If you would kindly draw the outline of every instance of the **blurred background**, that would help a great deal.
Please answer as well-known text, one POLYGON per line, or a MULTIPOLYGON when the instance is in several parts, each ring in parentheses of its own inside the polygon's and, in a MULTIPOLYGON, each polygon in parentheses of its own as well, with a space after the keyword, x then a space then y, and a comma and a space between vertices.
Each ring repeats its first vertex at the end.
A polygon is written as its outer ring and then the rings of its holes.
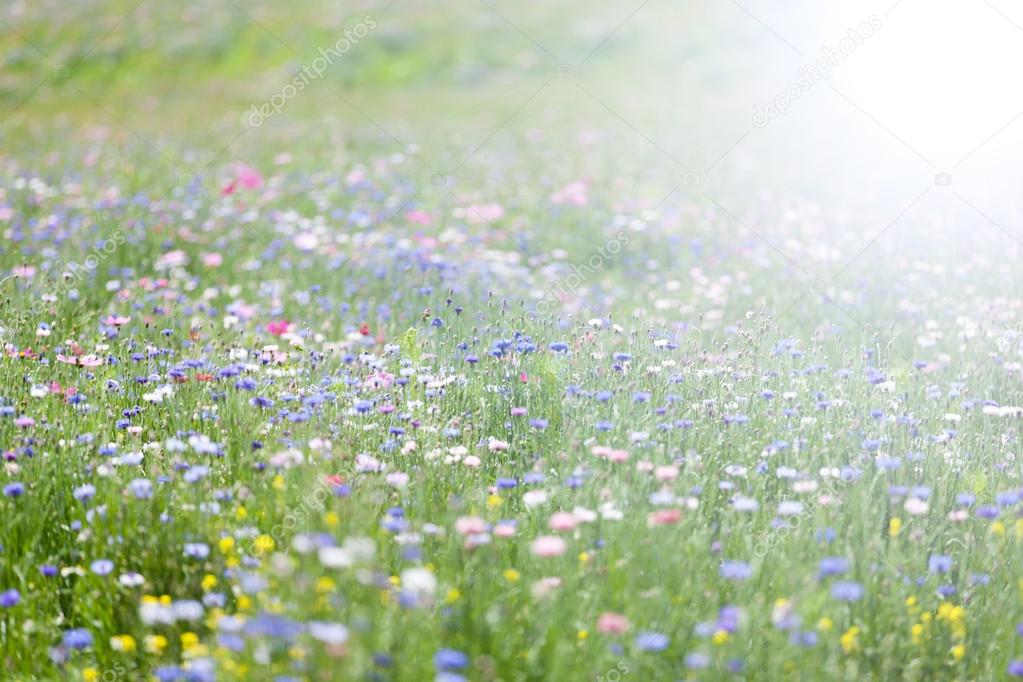
POLYGON ((513 211, 579 177, 611 215, 672 211, 678 237, 717 231, 721 239, 750 241, 780 268, 792 269, 799 290, 855 302, 857 288, 874 277, 881 261, 899 278, 923 260, 951 270, 973 259, 1018 257, 1023 235, 1019 205, 1023 94, 1016 81, 1023 58, 1023 8, 1004 1, 770 2, 766 0, 534 2, 478 0, 281 3, 249 0, 172 3, 142 0, 64 2, 15 0, 0 9, 3 66, 0 78, 0 147, 9 158, 50 154, 51 163, 116 163, 130 189, 147 192, 237 159, 265 168, 297 158, 305 171, 341 172, 387 154, 403 160, 406 181, 420 203, 451 186, 475 202, 499 202, 513 211))

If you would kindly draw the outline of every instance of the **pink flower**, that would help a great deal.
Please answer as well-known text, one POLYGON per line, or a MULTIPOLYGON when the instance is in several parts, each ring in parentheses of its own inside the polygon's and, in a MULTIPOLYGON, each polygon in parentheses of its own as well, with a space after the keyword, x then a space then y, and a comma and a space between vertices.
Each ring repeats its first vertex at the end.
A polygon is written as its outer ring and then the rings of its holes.
POLYGON ((627 450, 617 449, 601 445, 596 445, 591 448, 591 453, 599 457, 605 458, 612 462, 619 463, 629 460, 630 453, 627 450))
POLYGON ((582 206, 588 204, 587 187, 583 181, 574 181, 569 183, 551 195, 551 202, 557 204, 568 204, 578 206, 582 206))
POLYGON ((621 634, 627 631, 630 626, 628 619, 623 615, 610 612, 605 612, 598 617, 597 624, 597 631, 604 634, 621 634))
POLYGON ((235 165, 234 174, 234 178, 222 189, 221 194, 225 196, 233 194, 239 186, 246 189, 257 189, 263 185, 263 179, 260 173, 252 167, 240 163, 235 165))
POLYGON ((505 212, 501 204, 491 203, 492 204, 472 205, 467 207, 460 212, 470 224, 484 224, 493 222, 502 218, 505 212))
POLYGON ((562 538, 554 536, 540 536, 531 544, 531 552, 536 556, 544 558, 556 557, 561 555, 567 550, 567 543, 562 538))
POLYGON ((473 516, 462 516, 457 519, 455 523, 455 531, 462 535, 478 535, 486 532, 488 525, 484 518, 473 516))
POLYGON ((289 322, 285 320, 270 321, 266 326, 266 331, 272 335, 276 336, 280 336, 288 332, 291 326, 289 322))
POLYGON ((494 532, 495 536, 504 538, 513 537, 516 532, 516 527, 513 523, 503 522, 499 522, 495 525, 494 532))
POLYGON ((548 521, 548 525, 552 530, 559 531, 567 531, 574 530, 577 525, 577 520, 573 514, 568 512, 559 511, 553 514, 548 521))
POLYGON ((363 381, 362 386, 369 389, 386 389, 390 388, 395 377, 391 374, 383 371, 379 371, 370 375, 363 381))
POLYGON ((663 482, 675 479, 678 475, 679 471, 677 467, 672 465, 657 466, 654 472, 656 480, 663 482))
POLYGON ((121 326, 128 323, 131 318, 126 316, 119 316, 109 315, 101 321, 103 324, 109 326, 121 326))
POLYGON ((679 522, 682 517, 682 512, 678 509, 670 508, 656 511, 648 515, 647 523, 648 527, 671 525, 679 522))
POLYGON ((214 253, 203 253, 201 256, 202 263, 207 267, 217 267, 223 264, 223 256, 219 253, 212 252, 214 253))
POLYGON ((424 226, 428 226, 432 224, 433 220, 429 213, 421 210, 413 210, 406 213, 406 219, 411 223, 424 226))
POLYGON ((67 364, 85 367, 96 367, 104 364, 104 359, 94 355, 87 355, 79 357, 66 355, 58 353, 56 357, 57 361, 67 364))
POLYGON ((245 164, 238 164, 235 169, 235 178, 242 187, 246 189, 257 189, 263 185, 263 178, 259 171, 252 167, 245 164))

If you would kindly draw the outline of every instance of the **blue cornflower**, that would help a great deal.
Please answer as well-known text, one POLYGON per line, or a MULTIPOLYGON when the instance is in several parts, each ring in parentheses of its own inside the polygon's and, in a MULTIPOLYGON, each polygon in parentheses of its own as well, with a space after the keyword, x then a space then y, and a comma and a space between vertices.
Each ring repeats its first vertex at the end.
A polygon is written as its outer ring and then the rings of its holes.
POLYGON ((952 563, 952 558, 947 555, 932 554, 929 558, 928 563, 928 570, 932 573, 946 573, 951 569, 952 563))
POLYGON ((93 646, 93 637, 89 631, 83 628, 78 628, 64 631, 62 640, 65 648, 76 650, 83 650, 93 646))
POLYGON ((644 631, 637 634, 635 641, 635 646, 642 651, 660 652, 667 648, 670 641, 668 636, 662 633, 650 631, 644 631))
POLYGON ((849 569, 849 560, 843 557, 828 557, 821 560, 819 564, 818 580, 831 576, 845 574, 849 569))
POLYGON ((833 584, 831 590, 831 597, 837 600, 851 602, 860 600, 864 593, 864 589, 862 585, 856 582, 846 581, 840 581, 833 584))
POLYGON ((92 562, 89 569, 96 575, 105 576, 112 572, 114 568, 114 564, 111 560, 105 559, 99 559, 92 562))
POLYGON ((439 671, 452 671, 464 669, 469 664, 469 657, 464 653, 457 650, 445 648, 441 648, 434 654, 434 662, 435 668, 439 671))
POLYGON ((0 592, 0 607, 5 608, 10 608, 16 605, 20 602, 20 593, 14 588, 0 592))

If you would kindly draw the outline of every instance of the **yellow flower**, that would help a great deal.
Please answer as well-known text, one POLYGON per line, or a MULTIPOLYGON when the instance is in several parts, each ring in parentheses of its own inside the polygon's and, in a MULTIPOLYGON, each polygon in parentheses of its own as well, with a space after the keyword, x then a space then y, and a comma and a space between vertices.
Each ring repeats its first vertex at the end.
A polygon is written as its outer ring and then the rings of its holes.
POLYGON ((897 536, 900 532, 902 527, 902 523, 901 519, 897 517, 894 517, 890 519, 888 531, 890 536, 893 537, 897 536))
POLYGON ((160 655, 168 645, 168 639, 163 635, 158 634, 156 635, 147 635, 144 639, 144 647, 147 652, 156 655, 160 655))
POLYGON ((487 501, 487 508, 495 508, 500 506, 503 502, 501 497, 497 495, 489 495, 487 501))
POLYGON ((1001 521, 997 521, 997 520, 992 522, 989 528, 989 532, 1002 538, 1005 534, 1005 527, 1001 521))
POLYGON ((457 601, 461 596, 461 594, 459 590, 453 587, 448 590, 448 591, 445 597, 445 603, 451 604, 457 601))
POLYGON ((966 649, 965 645, 959 644, 951 648, 951 654, 956 663, 960 661, 965 657, 966 649))
POLYGON ((237 600, 237 605, 239 610, 244 611, 249 610, 252 606, 252 600, 249 596, 245 595, 240 595, 237 600))
POLYGON ((394 586, 400 586, 401 582, 401 580, 399 576, 393 575, 389 577, 389 582, 394 586))
POLYGON ((316 591, 321 594, 330 592, 334 590, 336 584, 330 577, 321 577, 317 579, 316 587, 316 591))
POLYGON ((85 682, 96 682, 99 678, 99 672, 94 668, 90 667, 82 670, 82 676, 85 682))
POLYGON ((578 558, 579 562, 584 564, 588 562, 590 559, 590 555, 586 552, 581 552, 578 556, 578 558))
POLYGON ((195 647, 199 642, 198 636, 193 632, 188 631, 181 634, 180 639, 182 647, 185 651, 187 651, 195 647))
POLYGON ((1020 518, 1015 521, 1015 534, 1017 539, 1023 539, 1023 518, 1020 518))
POLYGON ((236 510, 235 514, 236 520, 240 521, 245 519, 248 514, 246 508, 243 506, 239 506, 236 510))
POLYGON ((507 568, 503 573, 504 578, 509 582, 515 582, 520 579, 521 575, 518 571, 512 568, 507 568))
POLYGON ((729 639, 729 634, 726 630, 720 629, 713 634, 712 640, 714 644, 719 646, 725 644, 729 639))
POLYGON ((577 637, 579 641, 585 641, 588 637, 590 633, 586 630, 582 629, 577 632, 577 637))
POLYGON ((231 536, 226 536, 221 538, 218 542, 218 546, 221 553, 226 555, 231 553, 235 546, 235 539, 231 536))
POLYGON ((922 623, 916 623, 911 628, 911 639, 914 645, 921 645, 924 639, 925 627, 922 623))
POLYGON ((861 630, 858 626, 852 626, 840 637, 840 643, 843 650, 846 654, 850 654, 858 649, 858 636, 861 630))
POLYGON ((323 520, 325 524, 330 527, 336 527, 340 522, 340 517, 336 512, 330 511, 323 515, 323 520))
POLYGON ((202 580, 201 586, 204 591, 209 591, 216 587, 218 583, 218 579, 212 574, 206 574, 202 580))
POLYGON ((117 635, 110 638, 110 645, 113 650, 129 653, 135 651, 136 647, 136 640, 130 635, 124 634, 122 635, 117 635))
POLYGON ((274 539, 270 535, 264 534, 257 537, 254 543, 255 549, 261 553, 270 551, 274 549, 275 545, 274 539))
POLYGON ((825 632, 829 632, 833 626, 833 622, 830 618, 826 617, 822 617, 818 622, 817 626, 820 631, 825 632))

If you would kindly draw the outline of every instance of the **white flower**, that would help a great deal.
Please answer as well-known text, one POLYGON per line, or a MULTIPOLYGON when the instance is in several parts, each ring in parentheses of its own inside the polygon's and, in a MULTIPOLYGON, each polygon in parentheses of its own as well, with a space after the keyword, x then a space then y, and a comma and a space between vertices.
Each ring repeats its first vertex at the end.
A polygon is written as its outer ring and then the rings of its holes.
POLYGON ((538 506, 546 503, 548 496, 547 492, 543 490, 530 490, 523 494, 522 500, 525 505, 530 508, 538 506))
POLYGON ((433 596, 437 587, 437 579, 430 571, 424 568, 417 567, 404 570, 400 575, 401 584, 404 592, 405 591, 417 598, 428 598, 433 596))
POLYGON ((348 640, 349 634, 347 627, 339 623, 327 622, 313 621, 308 624, 309 633, 312 637, 329 645, 339 645, 343 644, 348 640))
POLYGON ((918 498, 912 497, 907 499, 904 505, 904 509, 910 514, 916 516, 926 514, 929 510, 929 506, 927 502, 918 498))

